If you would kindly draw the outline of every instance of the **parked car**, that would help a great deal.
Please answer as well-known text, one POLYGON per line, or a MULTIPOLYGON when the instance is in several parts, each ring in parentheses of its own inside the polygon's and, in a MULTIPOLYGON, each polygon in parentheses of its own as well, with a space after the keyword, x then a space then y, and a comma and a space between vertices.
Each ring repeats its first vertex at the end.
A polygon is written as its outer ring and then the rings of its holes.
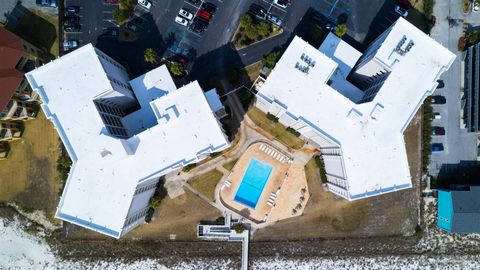
POLYGON ((202 1, 200 0, 188 0, 190 3, 194 4, 198 4, 202 1))
POLYGON ((81 26, 80 24, 76 24, 74 25, 65 25, 64 27, 64 31, 67 32, 79 32, 81 30, 81 26))
POLYGON ((203 10, 199 9, 197 12, 197 17, 200 17, 208 21, 210 21, 210 20, 212 16, 211 14, 203 10))
POLYGON ((209 2, 203 2, 201 6, 201 9, 213 15, 216 11, 217 9, 216 5, 213 4, 209 2))
POLYGON ((261 6, 257 4, 251 4, 249 9, 249 13, 263 20, 266 19, 267 14, 264 8, 261 6))
POLYGON ((65 7, 65 14, 67 15, 71 15, 78 14, 80 12, 80 8, 81 7, 72 5, 70 6, 65 7))
POLYGON ((125 25, 125 29, 126 29, 133 32, 137 32, 139 31, 139 27, 135 24, 130 22, 126 24, 125 25))
POLYGON ((103 29, 103 34, 102 34, 103 36, 114 37, 118 37, 119 35, 119 29, 117 28, 108 28, 104 30, 103 29))
POLYGON ((64 25, 74 25, 79 24, 80 20, 80 17, 76 16, 66 16, 68 17, 64 17, 64 25))
POLYGON ((439 152, 444 150, 444 147, 442 143, 433 143, 431 146, 431 151, 434 152, 439 152))
POLYGON ((399 15, 403 17, 407 17, 408 16, 408 12, 405 8, 398 6, 395 7, 395 12, 399 15))
POLYGON ((280 27, 282 26, 282 20, 277 16, 270 14, 267 15, 267 20, 280 27))
POLYGON ((181 10, 180 8, 179 15, 182 17, 188 20, 194 19, 192 18, 194 17, 192 13, 187 10, 183 8, 181 10))
POLYGON ((68 51, 74 49, 78 47, 78 41, 76 40, 65 40, 63 43, 63 47, 64 51, 68 51))
POLYGON ((177 23, 183 26, 187 26, 188 24, 188 20, 180 16, 176 16, 175 21, 177 23))
POLYGON ((435 96, 431 96, 431 103, 434 104, 445 104, 446 102, 446 98, 444 96, 438 95, 433 95, 435 96))
POLYGON ((445 84, 443 80, 437 80, 438 86, 437 84, 437 89, 441 89, 444 88, 445 84))
POLYGON ((144 8, 148 10, 150 9, 152 4, 147 0, 138 0, 138 5, 139 5, 144 8))
POLYGON ((200 33, 204 31, 208 27, 209 23, 209 22, 204 19, 199 17, 195 17, 192 22, 190 26, 190 30, 194 31, 192 32, 200 33))
POLYGON ((441 136, 441 135, 445 135, 445 129, 442 127, 434 126, 436 127, 432 127, 432 135, 441 136))
POLYGON ((441 114, 439 112, 435 112, 437 113, 434 113, 434 119, 441 119, 441 114))
POLYGON ((287 8, 287 6, 289 3, 289 1, 287 0, 274 0, 274 2, 273 3, 278 6, 282 8, 287 8))
POLYGON ((36 3, 40 5, 42 6, 57 7, 57 1, 55 0, 42 0, 39 2, 36 3))
POLYGON ((478 1, 479 0, 473 0, 472 7, 472 12, 475 13, 479 11, 480 9, 480 5, 478 1))
POLYGON ((335 31, 336 25, 332 23, 328 23, 325 25, 325 29, 332 32, 335 31))

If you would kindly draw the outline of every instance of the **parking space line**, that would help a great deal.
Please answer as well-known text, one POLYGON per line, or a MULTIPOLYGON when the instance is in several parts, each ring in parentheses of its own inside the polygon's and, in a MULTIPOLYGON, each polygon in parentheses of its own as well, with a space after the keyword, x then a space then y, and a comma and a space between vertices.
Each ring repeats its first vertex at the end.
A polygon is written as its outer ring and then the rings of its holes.
POLYGON ((195 8, 196 9, 198 9, 198 7, 192 3, 185 1, 184 2, 184 3, 195 8))

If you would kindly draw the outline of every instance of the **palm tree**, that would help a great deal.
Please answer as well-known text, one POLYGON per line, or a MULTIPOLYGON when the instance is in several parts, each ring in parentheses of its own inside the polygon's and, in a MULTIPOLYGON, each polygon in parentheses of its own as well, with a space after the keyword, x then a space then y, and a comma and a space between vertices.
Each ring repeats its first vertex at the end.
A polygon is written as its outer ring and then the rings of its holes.
POLYGON ((157 55, 153 48, 147 48, 144 53, 144 60, 147 62, 152 64, 157 63, 157 55))
POLYGON ((335 30, 335 34, 340 37, 344 36, 347 32, 347 28, 346 24, 339 24, 341 25, 337 25, 335 30))

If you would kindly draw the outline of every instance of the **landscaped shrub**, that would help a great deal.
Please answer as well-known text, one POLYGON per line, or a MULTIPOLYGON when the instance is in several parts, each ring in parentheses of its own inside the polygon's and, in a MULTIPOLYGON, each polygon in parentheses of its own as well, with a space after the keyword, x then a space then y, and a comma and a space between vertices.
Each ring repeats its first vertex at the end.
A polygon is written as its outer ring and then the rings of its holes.
POLYGON ((221 152, 214 152, 209 155, 211 156, 209 157, 214 158, 218 156, 221 155, 221 152))
POLYGON ((218 225, 224 225, 225 223, 225 219, 222 215, 221 217, 219 217, 215 220, 215 224, 218 225))
POLYGON ((237 223, 232 227, 235 231, 235 232, 239 234, 243 232, 245 229, 244 225, 241 223, 237 223))
POLYGON ((193 164, 189 164, 183 167, 182 170, 184 172, 188 172, 195 167, 196 167, 196 163, 191 163, 193 164))
POLYGON ((294 129, 290 127, 287 127, 286 130, 291 133, 297 137, 301 136, 300 135, 300 133, 294 129))
POLYGON ((266 118, 274 122, 278 122, 279 118, 272 114, 268 113, 267 113, 266 117, 268 117, 266 118))
POLYGON ((260 41, 265 38, 271 35, 274 29, 271 23, 266 21, 262 21, 258 22, 254 21, 250 14, 246 14, 240 17, 240 18, 238 31, 234 38, 234 42, 238 45, 238 42, 242 46, 247 46, 256 41, 260 41))
POLYGON ((327 183, 327 179, 325 167, 323 160, 320 156, 315 156, 315 162, 318 168, 319 168, 321 180, 323 184, 327 183))
POLYGON ((434 118, 433 110, 431 104, 431 99, 427 98, 424 103, 423 107, 422 136, 422 168, 424 172, 427 172, 428 166, 430 160, 431 150, 431 141, 432 125, 431 123, 434 118))
POLYGON ((147 212, 147 215, 145 217, 145 222, 149 223, 151 220, 155 211, 154 208, 150 207, 147 212))
POLYGON ((62 147, 61 152, 59 157, 57 160, 57 170, 59 174, 60 181, 60 185, 59 196, 62 192, 64 187, 70 171, 72 164, 72 162, 68 154, 61 141, 60 140, 61 149, 62 147))

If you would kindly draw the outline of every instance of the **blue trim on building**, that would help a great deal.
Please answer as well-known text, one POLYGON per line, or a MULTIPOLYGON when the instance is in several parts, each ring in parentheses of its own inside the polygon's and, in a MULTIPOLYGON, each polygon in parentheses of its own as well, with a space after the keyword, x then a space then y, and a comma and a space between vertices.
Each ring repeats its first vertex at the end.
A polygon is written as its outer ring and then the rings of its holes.
POLYGON ((438 190, 438 201, 437 214, 438 218, 437 222, 437 226, 449 232, 451 232, 451 228, 453 216, 453 206, 451 193, 450 191, 438 190))
POLYGON ((286 111, 286 114, 290 117, 296 121, 297 121, 300 119, 288 111, 286 111))
POLYGON ((120 232, 115 231, 107 228, 103 226, 98 225, 94 223, 89 222, 85 220, 77 218, 73 216, 59 212, 58 211, 57 217, 64 220, 92 229, 103 233, 116 238, 120 237, 120 232))
POLYGON ((352 200, 360 198, 367 197, 384 193, 395 191, 403 189, 410 188, 411 186, 411 184, 403 184, 401 185, 395 185, 391 187, 379 189, 380 190, 371 191, 359 194, 353 195, 350 194, 350 199, 352 200))
POLYGON ((268 97, 264 95, 259 92, 256 94, 268 102, 271 103, 274 101, 268 98, 268 97))

